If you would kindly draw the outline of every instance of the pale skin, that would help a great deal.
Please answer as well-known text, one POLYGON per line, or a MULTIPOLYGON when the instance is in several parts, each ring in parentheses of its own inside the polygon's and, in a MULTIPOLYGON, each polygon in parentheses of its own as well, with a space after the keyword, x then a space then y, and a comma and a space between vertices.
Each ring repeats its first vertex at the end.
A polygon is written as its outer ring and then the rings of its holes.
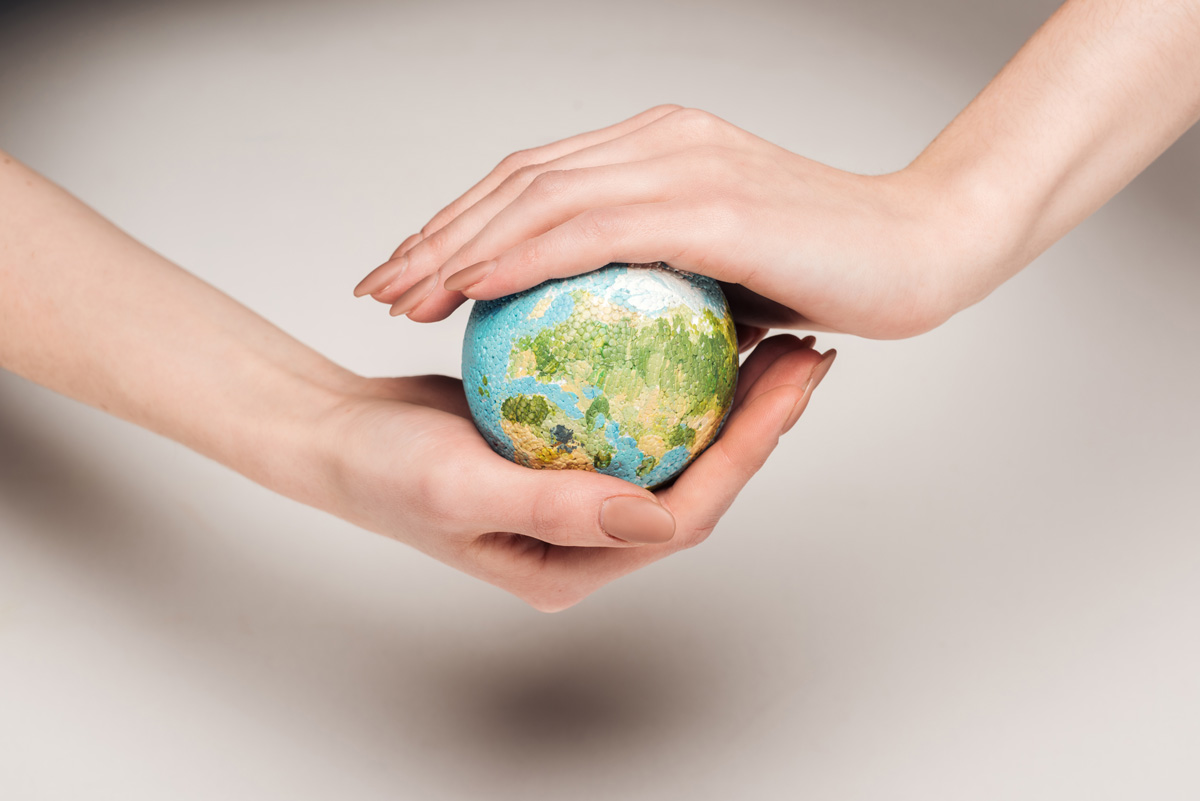
POLYGON ((662 261, 724 281, 745 341, 753 341, 771 327, 831 330, 877 338, 902 338, 926 332, 988 295, 1120 190, 1200 117, 1200 3, 1195 0, 1070 0, 1058 10, 961 114, 908 167, 886 175, 857 175, 817 163, 754 136, 701 110, 659 106, 616 125, 511 155, 470 190, 437 214, 355 289, 418 321, 439 321, 467 298, 490 299, 613 261, 662 261))
POLYGON ((439 375, 369 380, 342 369, 204 282, 140 244, 72 196, 2 151, 0 156, 0 367, 185 444, 280 493, 411 545, 430 556, 511 592, 543 612, 565 609, 618 577, 703 540, 802 411, 828 365, 808 341, 785 335, 765 341, 747 358, 726 432, 670 487, 655 494, 616 478, 579 471, 538 471, 518 466, 493 453, 470 421, 460 380, 439 375))

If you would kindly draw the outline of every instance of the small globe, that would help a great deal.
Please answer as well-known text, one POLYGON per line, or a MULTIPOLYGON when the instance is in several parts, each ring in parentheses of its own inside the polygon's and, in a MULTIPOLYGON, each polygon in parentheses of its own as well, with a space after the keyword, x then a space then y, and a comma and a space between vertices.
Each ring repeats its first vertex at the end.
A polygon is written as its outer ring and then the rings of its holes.
POLYGON ((728 414, 735 390, 738 365, 737 337, 727 302, 716 281, 656 264, 613 264, 579 276, 549 281, 525 292, 474 304, 465 333, 462 370, 467 399, 477 427, 496 452, 518 463, 532 468, 593 470, 652 488, 672 479, 715 439, 728 414))

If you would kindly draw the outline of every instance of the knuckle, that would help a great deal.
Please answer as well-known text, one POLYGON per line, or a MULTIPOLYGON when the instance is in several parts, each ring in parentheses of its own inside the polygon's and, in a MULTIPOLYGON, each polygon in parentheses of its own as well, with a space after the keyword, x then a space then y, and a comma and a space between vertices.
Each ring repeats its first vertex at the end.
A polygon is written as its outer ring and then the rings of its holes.
POLYGON ((511 263, 505 256, 506 269, 518 270, 523 274, 527 271, 536 269, 538 265, 542 263, 552 248, 548 242, 545 235, 524 242, 511 257, 511 263))
POLYGON ((611 237, 618 231, 620 222, 616 213, 610 209, 591 209, 580 214, 576 219, 577 226, 580 236, 585 240, 603 240, 611 237))
POLYGON ((567 170, 549 170, 538 174, 531 180, 526 192, 539 199, 553 199, 562 196, 575 182, 574 177, 567 170))
POLYGON ((551 487, 535 497, 531 510, 531 534, 544 541, 559 540, 564 532, 562 510, 577 508, 571 493, 562 487, 551 487))
POLYGON ((498 188, 498 192, 504 195, 514 195, 522 191, 534 181, 542 171, 540 164, 530 164, 516 169, 507 176, 498 188))
POLYGON ((525 149, 512 152, 501 160, 494 171, 503 174, 513 172, 533 162, 534 160, 533 149, 525 149))
POLYGON ((418 258, 428 258, 439 259, 446 253, 451 235, 448 227, 444 227, 424 237, 409 255, 410 262, 418 258))
POLYGON ((704 141, 715 137, 721 129, 723 121, 711 113, 696 108, 683 108, 670 114, 665 118, 680 132, 696 141, 704 141))

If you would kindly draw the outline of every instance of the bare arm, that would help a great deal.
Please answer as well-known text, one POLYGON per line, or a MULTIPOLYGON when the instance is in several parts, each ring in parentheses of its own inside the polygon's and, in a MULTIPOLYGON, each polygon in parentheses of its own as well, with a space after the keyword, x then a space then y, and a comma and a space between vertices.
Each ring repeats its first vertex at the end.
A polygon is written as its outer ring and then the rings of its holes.
POLYGON ((974 296, 968 291, 960 303, 975 301, 1012 275, 1110 199, 1200 118, 1200 2, 1189 0, 1073 0, 1063 5, 959 116, 955 118, 908 169, 924 173, 963 198, 976 214, 989 213, 1007 221, 1007 251, 981 272, 974 296))
POLYGON ((137 242, 75 198, 4 153, 0 156, 0 366, 56 391, 174 439, 292 498, 308 496, 319 477, 313 474, 323 444, 304 431, 348 393, 361 388, 361 379, 329 362, 235 301, 137 242), (280 472, 276 466, 287 462, 309 466, 314 470, 280 472))

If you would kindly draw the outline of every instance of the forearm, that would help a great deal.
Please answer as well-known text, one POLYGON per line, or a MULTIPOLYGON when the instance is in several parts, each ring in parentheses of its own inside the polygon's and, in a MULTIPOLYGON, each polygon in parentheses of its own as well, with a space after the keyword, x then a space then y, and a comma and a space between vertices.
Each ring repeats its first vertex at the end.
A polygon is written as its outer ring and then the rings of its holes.
POLYGON ((967 303, 977 301, 1106 202, 1200 118, 1200 3, 1193 0, 1068 0, 977 97, 910 166, 910 171, 935 177, 987 226, 999 226, 1000 249, 984 274, 969 283, 967 303))
POLYGON ((133 240, 72 196, 6 155, 0 152, 0 365, 44 386, 172 438, 292 498, 309 494, 307 482, 320 480, 313 472, 280 467, 309 457, 317 446, 313 424, 356 379, 225 295, 133 240))

